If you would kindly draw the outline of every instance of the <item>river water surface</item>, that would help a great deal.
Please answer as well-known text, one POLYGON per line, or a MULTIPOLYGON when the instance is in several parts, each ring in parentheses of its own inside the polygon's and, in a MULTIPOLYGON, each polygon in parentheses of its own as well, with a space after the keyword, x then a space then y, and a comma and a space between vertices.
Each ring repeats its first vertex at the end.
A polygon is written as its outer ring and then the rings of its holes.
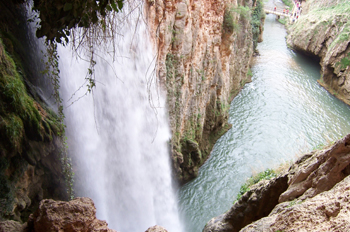
POLYGON ((225 212, 232 206, 240 187, 248 177, 267 168, 276 168, 279 164, 295 159, 303 153, 311 150, 321 144, 326 144, 350 132, 350 111, 348 106, 331 95, 316 82, 320 75, 320 67, 318 63, 287 48, 285 40, 286 32, 283 25, 278 23, 273 15, 268 15, 265 22, 264 41, 257 46, 261 55, 257 57, 252 68, 252 82, 247 84, 237 97, 231 102, 229 122, 233 125, 231 129, 217 141, 209 159, 201 168, 197 178, 183 186, 179 192, 181 209, 187 232, 198 232, 202 230, 208 220, 225 212))

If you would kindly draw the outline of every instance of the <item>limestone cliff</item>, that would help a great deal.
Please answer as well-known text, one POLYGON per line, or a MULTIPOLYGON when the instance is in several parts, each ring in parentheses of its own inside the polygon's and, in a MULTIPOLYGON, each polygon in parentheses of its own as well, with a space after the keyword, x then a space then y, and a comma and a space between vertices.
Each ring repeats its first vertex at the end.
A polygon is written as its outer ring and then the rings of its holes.
POLYGON ((42 198, 66 199, 64 177, 61 169, 60 154, 62 142, 57 135, 63 130, 55 114, 43 101, 30 81, 39 79, 33 64, 32 49, 26 34, 26 18, 22 16, 23 7, 14 4, 14 1, 0 1, 0 122, 0 220, 7 219, 22 220, 26 221, 30 213, 34 211, 42 198))
POLYGON ((262 231, 266 232, 283 231, 349 231, 350 227, 349 214, 349 198, 350 191, 349 187, 350 181, 350 134, 331 146, 322 150, 317 150, 303 156, 292 165, 287 172, 269 181, 263 181, 251 187, 232 207, 228 212, 209 221, 203 232, 239 231, 262 231))
POLYGON ((161 83, 167 92, 167 99, 172 137, 171 146, 174 169, 180 181, 184 182, 196 176, 200 165, 207 159, 216 140, 232 126, 227 123, 229 104, 244 84, 251 79, 248 73, 250 61, 252 57, 255 43, 261 28, 260 21, 263 16, 261 1, 241 0, 219 0, 215 1, 203 0, 148 0, 146 10, 152 38, 158 50, 157 59, 157 74, 161 83))
POLYGON ((350 23, 349 18, 350 2, 346 0, 310 0, 303 4, 303 13, 299 20, 294 24, 288 27, 287 43, 294 49, 320 58, 321 72, 321 80, 318 82, 334 95, 350 105, 350 48, 349 44, 350 40, 350 23))

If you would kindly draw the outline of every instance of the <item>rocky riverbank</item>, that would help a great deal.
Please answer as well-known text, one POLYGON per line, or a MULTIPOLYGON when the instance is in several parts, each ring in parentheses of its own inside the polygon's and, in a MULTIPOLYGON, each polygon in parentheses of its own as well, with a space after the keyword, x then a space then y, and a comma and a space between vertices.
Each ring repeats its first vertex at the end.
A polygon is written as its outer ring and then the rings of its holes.
POLYGON ((319 83, 327 89, 332 94, 346 103, 350 105, 350 48, 349 44, 350 40, 350 18, 349 14, 350 4, 347 0, 324 0, 320 1, 316 0, 311 0, 303 3, 303 11, 302 15, 297 22, 287 27, 288 31, 287 42, 290 47, 296 50, 318 58, 321 66, 321 76, 319 83))
POLYGON ((218 138, 226 132, 231 126, 227 123, 229 104, 245 83, 250 81, 249 66, 259 36, 263 28, 260 24, 264 17, 261 1, 233 0, 221 0, 213 2, 205 0, 195 1, 166 1, 154 0, 147 2, 146 9, 154 43, 158 52, 157 59, 157 73, 162 84, 167 92, 167 99, 172 136, 171 147, 174 169, 179 180, 184 183, 197 175, 198 169, 208 157, 213 146, 218 138))
POLYGON ((270 180, 264 180, 252 186, 232 207, 228 212, 210 220, 207 224, 203 231, 205 232, 240 231, 299 231, 303 230, 312 231, 348 231, 350 228, 350 221, 347 220, 350 208, 348 203, 350 191, 349 185, 350 183, 350 134, 328 147, 321 150, 316 150, 310 153, 304 155, 291 166, 287 172, 281 174, 277 177, 270 180))

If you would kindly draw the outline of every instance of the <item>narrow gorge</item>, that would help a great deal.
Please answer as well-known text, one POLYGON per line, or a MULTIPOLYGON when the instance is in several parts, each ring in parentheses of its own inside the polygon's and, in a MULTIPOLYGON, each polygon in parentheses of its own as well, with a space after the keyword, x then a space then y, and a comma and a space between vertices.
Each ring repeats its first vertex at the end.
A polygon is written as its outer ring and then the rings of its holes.
MULTIPOLYGON (((248 180, 248 184, 242 185, 236 200, 230 209, 225 213, 210 220, 203 231, 277 231, 349 231, 350 224, 347 219, 349 214, 348 193, 349 146, 348 119, 340 119, 347 116, 350 107, 329 96, 332 100, 329 114, 324 111, 320 116, 324 126, 318 125, 314 132, 308 131, 303 135, 306 146, 309 142, 308 134, 312 134, 313 140, 317 134, 325 137, 327 142, 308 148, 303 153, 295 152, 299 157, 295 163, 285 168, 276 168, 276 170, 285 170, 278 174, 274 174, 272 180, 263 180, 257 183, 256 178, 260 176, 264 179, 266 174, 274 171, 269 169, 248 180), (340 131, 346 136, 339 141, 335 141, 340 131), (334 106, 339 104, 342 109, 337 114, 334 106), (330 139, 332 132, 335 136, 330 139), (308 150, 314 150, 309 153, 305 152, 308 150), (329 123, 330 127, 324 128, 329 123), (329 122, 327 118, 333 118, 329 122)), ((301 54, 297 54, 291 50, 287 51, 297 61, 302 61, 299 65, 302 70, 301 77, 298 81, 308 88, 322 86, 331 94, 348 104, 346 85, 348 66, 346 59, 346 50, 349 44, 347 20, 349 16, 347 10, 350 4, 346 1, 308 1, 302 3, 302 15, 295 23, 286 25, 288 33, 286 41, 289 47, 301 54), (309 72, 312 60, 320 64, 319 73, 315 73, 315 78, 309 83, 305 71, 309 72)), ((298 101, 302 101, 304 105, 316 106, 320 110, 330 103, 326 98, 321 99, 320 104, 316 103, 318 96, 315 92, 307 97, 307 92, 299 92, 298 101)), ((310 110, 306 109, 308 117, 302 116, 301 123, 313 114, 314 109, 310 110)), ((294 145, 298 144, 297 139, 302 139, 294 136, 290 130, 288 139, 294 137, 294 145)), ((287 75, 284 84, 290 82, 292 76, 287 75)), ((291 92, 296 86, 291 85, 287 91, 291 92)), ((279 72, 283 71, 284 66, 278 66, 279 72)), ((265 23, 265 35, 269 33, 265 23)), ((321 88, 319 91, 327 94, 321 88)), ((290 62, 289 66, 296 66, 290 62)), ((272 166, 268 166, 265 168, 275 168, 272 166)), ((269 51, 270 55, 275 53, 269 51)), ((272 62, 268 63, 273 66, 272 62)))

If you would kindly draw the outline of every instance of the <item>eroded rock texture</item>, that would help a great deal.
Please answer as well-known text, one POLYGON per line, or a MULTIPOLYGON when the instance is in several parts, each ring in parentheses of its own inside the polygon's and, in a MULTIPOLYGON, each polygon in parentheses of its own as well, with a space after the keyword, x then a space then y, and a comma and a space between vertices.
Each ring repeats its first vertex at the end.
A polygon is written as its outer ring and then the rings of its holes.
POLYGON ((207 232, 216 232, 223 231, 227 232, 240 231, 330 231, 349 231, 350 225, 350 207, 349 203, 350 189, 350 143, 350 134, 328 148, 321 150, 312 152, 303 156, 290 167, 289 172, 269 181, 263 181, 251 187, 251 190, 244 194, 240 200, 234 204, 232 208, 226 213, 209 221, 204 230, 207 232), (256 219, 254 223, 247 225, 256 219))
POLYGON ((349 14, 350 6, 350 2, 343 0, 324 0, 320 1, 316 0, 310 0, 303 4, 303 16, 294 24, 288 28, 289 34, 287 37, 287 43, 295 49, 320 58, 321 72, 321 80, 318 82, 333 94, 348 104, 350 104, 350 48, 349 44, 350 40, 349 32, 350 28, 349 14))
POLYGON ((7 220, 5 221, 1 221, 0 224, 0 232, 21 232, 25 230, 26 228, 26 224, 24 225, 16 221, 11 220, 7 220))
POLYGON ((82 232, 116 232, 108 228, 108 224, 104 221, 98 220, 96 217, 96 209, 92 200, 88 198, 76 198, 69 202, 59 201, 55 201, 50 199, 46 199, 40 202, 39 209, 35 213, 31 215, 28 221, 28 231, 37 232, 45 231, 49 231, 82 232))
POLYGON ((158 51, 157 68, 157 73, 167 92, 167 98, 172 136, 172 157, 176 174, 182 182, 191 179, 197 175, 198 168, 207 158, 216 140, 231 127, 227 123, 229 103, 244 84, 249 81, 248 70, 253 51, 252 27, 250 21, 252 4, 256 1, 244 0, 219 0, 215 1, 203 0, 148 0, 146 6, 150 31, 155 33, 151 35, 158 51))
POLYGON ((287 175, 283 174, 271 180, 265 180, 258 183, 250 187, 250 190, 245 193, 238 202, 233 205, 229 211, 224 214, 210 220, 204 228, 203 232, 237 232, 243 227, 263 217, 267 216, 276 205, 278 201, 280 194, 286 190, 288 186, 287 181, 287 175))
POLYGON ((147 229, 146 232, 168 232, 166 229, 160 226, 156 225, 157 226, 153 226, 147 229))
POLYGON ((350 231, 350 222, 349 218, 350 214, 350 206, 349 202, 350 192, 350 177, 346 177, 345 179, 334 186, 331 190, 323 192, 316 196, 305 200, 300 200, 291 202, 287 202, 277 205, 268 217, 262 219, 240 230, 243 232, 251 231, 268 232, 283 231, 287 232, 296 231, 350 231))

